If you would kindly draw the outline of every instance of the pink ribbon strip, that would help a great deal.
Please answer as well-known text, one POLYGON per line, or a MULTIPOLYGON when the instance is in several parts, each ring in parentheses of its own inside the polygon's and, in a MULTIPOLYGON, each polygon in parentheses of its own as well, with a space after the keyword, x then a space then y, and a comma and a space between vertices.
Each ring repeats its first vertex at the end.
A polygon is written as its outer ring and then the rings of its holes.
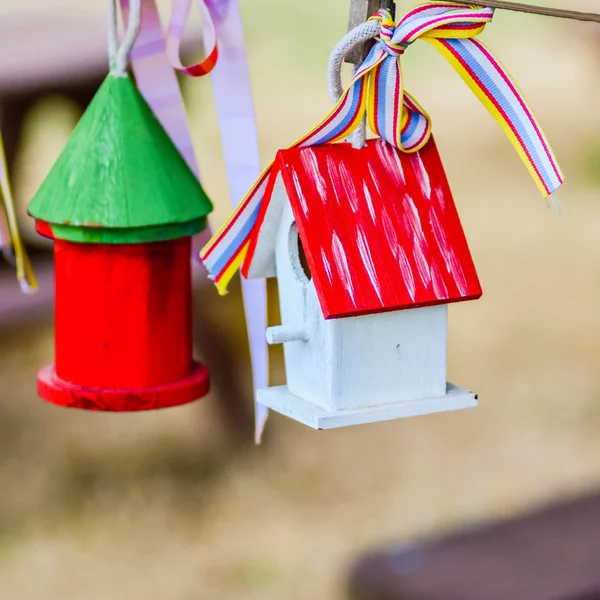
MULTIPOLYGON (((193 76, 200 76, 212 71, 212 78, 232 205, 236 205, 259 174, 261 170, 251 88, 243 36, 242 22, 237 0, 210 0, 198 2, 203 16, 203 34, 207 58, 197 65, 183 67, 179 57, 180 45, 192 0, 174 0, 167 42, 163 33, 155 0, 143 0, 141 30, 131 55, 132 67, 140 91, 194 173, 199 177, 199 172, 180 89, 174 68, 193 76), (219 62, 215 65, 218 53, 220 48, 219 62)), ((266 282, 259 280, 243 280, 242 285, 255 389, 268 386, 268 353, 265 336, 267 320, 266 282)), ((259 444, 268 415, 268 409, 255 403, 256 423, 255 441, 259 444)), ((210 228, 195 237, 194 247, 203 247, 211 237, 210 228)), ((121 0, 124 19, 128 16, 129 0, 121 0)))
MULTIPOLYGON (((194 173, 199 176, 197 161, 191 138, 185 109, 176 74, 167 57, 167 45, 163 32, 155 0, 142 0, 142 19, 139 35, 131 53, 131 62, 138 88, 194 173)), ((121 0, 123 17, 126 22, 129 14, 129 0, 121 0)))
MULTIPOLYGON (((218 44, 220 51, 219 61, 211 74, 229 185, 232 206, 236 206, 259 175, 261 170, 258 142, 251 85, 243 35, 243 29, 238 0, 206 0, 216 26, 218 44)), ((267 324, 267 303, 266 282, 262 280, 249 280, 242 277, 242 289, 252 362, 254 390, 268 387, 268 351, 265 335, 267 324)), ((268 409, 255 401, 255 442, 259 445, 268 415, 268 409)))
POLYGON ((191 6, 193 0, 173 0, 171 18, 169 28, 167 47, 167 55, 174 68, 194 77, 206 75, 215 67, 218 57, 218 48, 215 28, 210 10, 203 0, 199 0, 198 4, 202 17, 204 42, 206 51, 206 58, 198 64, 186 67, 180 61, 180 48, 191 6))
MULTIPOLYGON (((132 67, 138 88, 167 132, 193 172, 200 179, 198 164, 191 137, 186 113, 176 73, 168 58, 167 45, 155 0, 142 0, 142 20, 139 34, 131 54, 132 67)), ((201 247, 210 237, 210 226, 194 237, 193 245, 194 249, 201 247)), ((121 0, 124 21, 127 21, 129 10, 129 0, 121 0)), ((198 261, 195 261, 195 266, 204 272, 198 261)), ((181 21, 181 15, 174 16, 181 21)), ((208 18, 210 28, 213 22, 208 18)), ((198 255, 195 249, 194 258, 198 255)))

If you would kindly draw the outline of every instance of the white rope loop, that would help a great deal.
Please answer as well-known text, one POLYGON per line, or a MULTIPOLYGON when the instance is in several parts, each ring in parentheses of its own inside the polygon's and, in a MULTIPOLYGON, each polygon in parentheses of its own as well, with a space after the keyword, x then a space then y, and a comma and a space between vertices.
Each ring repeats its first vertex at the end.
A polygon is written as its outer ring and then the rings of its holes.
MULTIPOLYGON (((381 28, 381 22, 377 20, 370 20, 361 24, 346 34, 334 48, 331 53, 329 59, 328 75, 329 91, 333 103, 336 104, 344 93, 341 76, 342 65, 346 56, 356 47, 378 36, 381 28)), ((353 147, 359 149, 365 146, 366 142, 366 116, 360 125, 350 137, 353 147)), ((354 74, 361 67, 357 64, 354 69, 354 74)))
POLYGON ((108 0, 107 4, 108 22, 108 48, 110 70, 111 74, 116 67, 116 58, 118 53, 117 12, 115 0, 108 0))
POLYGON ((120 47, 118 46, 117 13, 116 0, 107 0, 108 8, 108 40, 110 75, 117 77, 125 77, 130 55, 139 33, 141 25, 141 6, 142 0, 131 0, 129 15, 129 20, 124 39, 120 47))

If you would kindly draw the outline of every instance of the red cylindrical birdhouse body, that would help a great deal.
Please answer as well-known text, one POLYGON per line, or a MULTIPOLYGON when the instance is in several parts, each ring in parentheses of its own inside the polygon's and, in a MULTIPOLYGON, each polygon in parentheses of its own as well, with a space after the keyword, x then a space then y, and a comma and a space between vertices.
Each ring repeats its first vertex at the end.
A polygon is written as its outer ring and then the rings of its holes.
POLYGON ((63 406, 106 411, 136 411, 170 407, 193 401, 208 393, 208 369, 193 360, 191 310, 191 236, 203 230, 212 206, 199 182, 129 77, 108 77, 77 126, 65 148, 29 206, 39 233, 54 240, 55 266, 55 363, 39 371, 38 388, 41 398, 63 406))
POLYGON ((190 237, 166 241, 138 244, 83 244, 55 239, 55 279, 56 293, 55 316, 55 368, 46 368, 40 373, 39 390, 42 397, 57 404, 90 409, 119 411, 151 409, 177 405, 192 401, 208 392, 208 374, 206 368, 192 361, 190 237))

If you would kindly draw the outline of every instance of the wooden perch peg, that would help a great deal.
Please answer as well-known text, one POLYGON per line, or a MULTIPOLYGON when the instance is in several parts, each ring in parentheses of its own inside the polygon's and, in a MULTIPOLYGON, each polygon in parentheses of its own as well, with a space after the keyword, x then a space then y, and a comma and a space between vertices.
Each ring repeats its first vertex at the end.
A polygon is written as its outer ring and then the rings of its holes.
POLYGON ((484 6, 492 8, 497 8, 512 11, 538 15, 583 21, 600 23, 600 14, 583 12, 556 8, 532 5, 502 0, 451 0, 449 1, 476 6, 484 6))
MULTIPOLYGON (((394 0, 351 0, 350 13, 348 31, 350 31, 359 25, 364 22, 382 8, 389 9, 394 16, 395 10, 395 4, 394 0)), ((371 43, 366 43, 353 49, 345 58, 345 62, 357 65, 361 64, 366 57, 371 47, 371 43)))

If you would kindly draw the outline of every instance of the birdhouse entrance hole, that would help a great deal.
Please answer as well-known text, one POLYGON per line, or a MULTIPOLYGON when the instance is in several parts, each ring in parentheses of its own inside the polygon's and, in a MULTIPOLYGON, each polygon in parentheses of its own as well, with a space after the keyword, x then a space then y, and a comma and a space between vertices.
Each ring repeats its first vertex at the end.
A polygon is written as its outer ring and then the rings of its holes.
POLYGON ((290 228, 289 239, 289 251, 292 267, 297 278, 301 282, 307 284, 312 278, 310 270, 296 224, 293 222, 290 228))

